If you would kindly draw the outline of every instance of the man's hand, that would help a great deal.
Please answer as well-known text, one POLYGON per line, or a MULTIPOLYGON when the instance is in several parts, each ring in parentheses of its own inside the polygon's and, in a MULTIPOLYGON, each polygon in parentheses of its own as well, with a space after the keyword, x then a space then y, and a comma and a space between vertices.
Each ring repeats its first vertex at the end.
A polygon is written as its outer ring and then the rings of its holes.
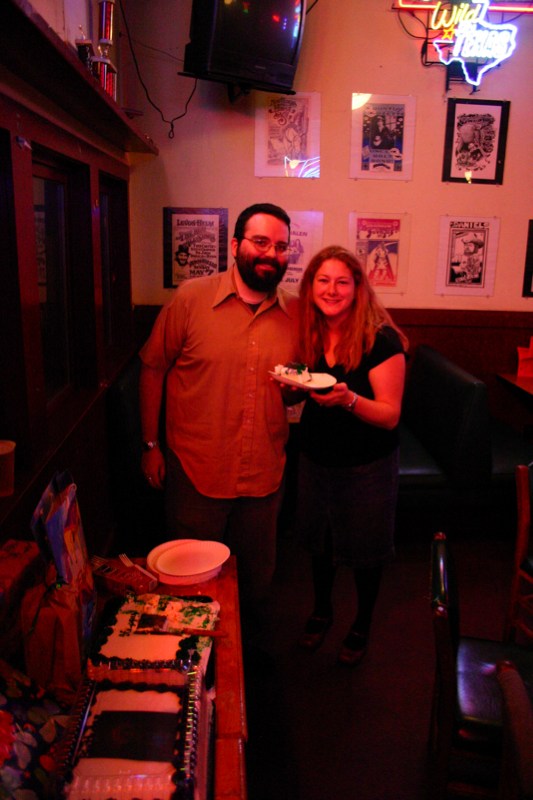
POLYGON ((149 485, 153 488, 161 490, 164 488, 164 484, 166 472, 166 464, 163 454, 158 446, 142 454, 141 466, 143 474, 149 485))

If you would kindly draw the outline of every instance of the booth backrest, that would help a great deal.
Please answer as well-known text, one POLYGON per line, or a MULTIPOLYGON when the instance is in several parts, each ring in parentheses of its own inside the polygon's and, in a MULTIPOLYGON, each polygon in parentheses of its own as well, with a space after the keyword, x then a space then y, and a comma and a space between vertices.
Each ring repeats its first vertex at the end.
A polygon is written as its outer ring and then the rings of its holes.
POLYGON ((135 356, 123 370, 111 387, 108 393, 108 407, 112 432, 119 444, 120 453, 123 459, 131 464, 140 465, 142 449, 141 447, 142 433, 139 406, 139 382, 141 363, 139 357, 135 356))
POLYGON ((426 345, 420 345, 414 353, 407 377, 401 420, 424 445, 453 485, 463 488, 488 485, 491 478, 491 447, 490 424, 487 389, 486 385, 438 352, 426 345))
MULTIPOLYGON (((117 538, 116 547, 123 547, 131 556, 144 555, 154 546, 164 540, 164 518, 163 493, 149 487, 141 472, 142 436, 139 402, 139 381, 141 366, 140 358, 136 355, 128 364, 108 391, 107 402, 109 457, 113 502, 117 519, 117 538)), ((159 439, 164 443, 164 431, 161 430, 159 439)))

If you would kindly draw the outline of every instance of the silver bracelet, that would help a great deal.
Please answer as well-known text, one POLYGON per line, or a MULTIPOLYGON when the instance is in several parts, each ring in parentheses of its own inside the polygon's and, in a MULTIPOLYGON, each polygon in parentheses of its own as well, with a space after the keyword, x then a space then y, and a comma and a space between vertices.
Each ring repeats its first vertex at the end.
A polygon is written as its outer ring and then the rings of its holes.
POLYGON ((356 404, 358 399, 358 396, 354 391, 353 396, 354 394, 352 401, 343 407, 349 412, 352 412, 356 404))

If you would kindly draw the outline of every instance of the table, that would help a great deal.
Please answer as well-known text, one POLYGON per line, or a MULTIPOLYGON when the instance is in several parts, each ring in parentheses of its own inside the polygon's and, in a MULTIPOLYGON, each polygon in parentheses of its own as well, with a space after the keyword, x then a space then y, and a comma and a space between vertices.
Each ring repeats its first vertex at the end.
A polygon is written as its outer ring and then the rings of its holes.
POLYGON ((224 565, 216 578, 200 584, 181 586, 159 583, 156 591, 165 594, 207 595, 218 601, 220 606, 219 628, 228 634, 224 637, 214 638, 216 711, 214 800, 247 800, 245 760, 245 746, 248 736, 245 701, 243 665, 236 559, 232 555, 224 565))

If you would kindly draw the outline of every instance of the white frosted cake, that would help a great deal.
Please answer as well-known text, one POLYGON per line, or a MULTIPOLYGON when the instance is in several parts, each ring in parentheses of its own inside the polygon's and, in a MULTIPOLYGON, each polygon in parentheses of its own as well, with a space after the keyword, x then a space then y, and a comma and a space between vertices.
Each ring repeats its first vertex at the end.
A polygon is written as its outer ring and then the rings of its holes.
POLYGON ((205 800, 208 793, 207 776, 208 731, 211 713, 200 672, 192 671, 184 687, 153 686, 144 687, 106 682, 88 684, 85 695, 79 702, 79 710, 70 732, 73 747, 63 766, 62 795, 70 800, 205 800))
POLYGON ((87 668, 88 677, 93 680, 127 681, 181 685, 185 682, 187 670, 196 665, 205 671, 212 643, 211 637, 195 634, 203 629, 207 631, 214 629, 220 607, 218 603, 207 597, 179 597, 155 594, 143 594, 129 597, 116 602, 110 611, 110 618, 105 626, 88 659, 87 668))
POLYGON ((303 383, 310 381, 311 377, 307 365, 295 362, 290 362, 286 365, 279 364, 274 367, 275 374, 280 375, 285 375, 303 383))

